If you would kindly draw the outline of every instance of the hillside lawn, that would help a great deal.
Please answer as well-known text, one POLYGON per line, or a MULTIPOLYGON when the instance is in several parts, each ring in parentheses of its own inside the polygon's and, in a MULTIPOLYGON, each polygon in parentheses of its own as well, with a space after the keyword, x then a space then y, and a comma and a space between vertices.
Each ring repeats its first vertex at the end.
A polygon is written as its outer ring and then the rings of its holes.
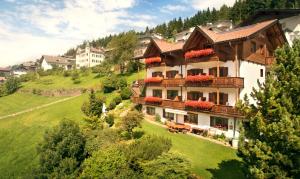
POLYGON ((3 116, 17 112, 41 105, 45 104, 61 99, 65 98, 63 97, 48 97, 31 94, 18 93, 14 93, 14 94, 7 96, 1 97, 0 100, 0 116, 3 116))
MULTIPOLYGON (((22 89, 26 90, 29 89, 39 89, 43 90, 60 89, 84 88, 96 88, 102 86, 100 85, 103 79, 103 77, 97 77, 97 74, 93 73, 89 73, 89 74, 85 76, 81 74, 79 78, 81 82, 77 84, 74 84, 70 76, 69 77, 65 77, 62 75, 57 75, 43 76, 33 81, 26 82, 22 84, 22 89)), ((142 78, 145 74, 145 70, 138 73, 135 73, 131 75, 121 75, 126 77, 128 84, 130 84, 138 78, 136 77, 142 78)))

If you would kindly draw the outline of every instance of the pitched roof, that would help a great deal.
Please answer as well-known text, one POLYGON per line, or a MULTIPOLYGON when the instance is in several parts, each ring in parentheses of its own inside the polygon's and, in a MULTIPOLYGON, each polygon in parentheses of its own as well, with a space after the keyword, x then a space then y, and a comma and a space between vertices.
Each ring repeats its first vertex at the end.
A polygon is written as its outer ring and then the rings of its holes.
POLYGON ((47 63, 54 64, 61 64, 66 65, 71 64, 73 60, 72 59, 59 56, 53 56, 47 55, 43 55, 42 57, 47 63))
POLYGON ((183 42, 171 43, 164 40, 158 39, 153 39, 153 40, 161 51, 163 53, 179 50, 181 50, 184 44, 183 42))
POLYGON ((6 68, 0 67, 0 71, 5 72, 10 72, 12 70, 10 68, 6 68))
POLYGON ((254 34, 268 27, 269 27, 277 22, 277 20, 268 20, 270 21, 266 21, 243 27, 236 28, 229 31, 222 32, 218 33, 216 33, 206 28, 199 26, 198 25, 198 30, 202 31, 208 38, 210 40, 214 43, 219 43, 227 41, 239 40, 245 38, 249 37, 254 34))

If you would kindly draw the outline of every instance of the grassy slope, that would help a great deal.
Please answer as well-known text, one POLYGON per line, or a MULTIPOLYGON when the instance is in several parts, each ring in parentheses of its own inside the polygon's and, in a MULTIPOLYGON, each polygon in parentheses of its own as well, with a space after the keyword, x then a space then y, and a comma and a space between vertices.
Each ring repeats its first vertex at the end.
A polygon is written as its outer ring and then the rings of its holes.
POLYGON ((52 102, 62 98, 64 97, 47 97, 30 94, 14 93, 14 94, 7 96, 1 97, 0 100, 0 116, 8 115, 9 114, 20 111, 28 109, 34 107, 44 104, 52 102))
POLYGON ((192 167, 193 172, 200 176, 204 178, 235 178, 239 179, 244 177, 241 170, 241 163, 236 155, 236 151, 233 149, 191 136, 183 134, 174 134, 169 132, 165 129, 155 125, 148 122, 143 122, 143 129, 148 133, 164 136, 171 139, 173 145, 172 150, 180 153, 187 157, 191 161, 192 167))
MULTIPOLYGON (((74 84, 70 77, 64 77, 61 75, 56 75, 40 77, 40 79, 33 81, 23 83, 23 89, 60 89, 65 88, 63 89, 74 88, 88 88, 95 87, 99 86, 99 85, 103 79, 104 78, 98 78, 96 77, 97 75, 93 73, 88 74, 90 75, 80 77, 81 83, 77 84, 74 84)), ((130 85, 133 81, 137 79, 137 77, 141 78, 145 75, 145 71, 142 71, 138 74, 134 74, 129 76, 125 75, 125 76, 128 80, 128 82, 130 85)))
POLYGON ((36 166, 38 161, 36 150, 36 146, 41 139, 46 129, 51 127, 57 124, 61 119, 66 118, 81 122, 82 122, 82 114, 80 108, 83 101, 87 99, 87 95, 82 95, 71 100, 60 103, 32 112, 28 113, 12 118, 8 118, 4 120, 0 120, 0 166, 0 178, 4 176, 15 174, 16 176, 24 174, 30 170, 30 167, 36 166))

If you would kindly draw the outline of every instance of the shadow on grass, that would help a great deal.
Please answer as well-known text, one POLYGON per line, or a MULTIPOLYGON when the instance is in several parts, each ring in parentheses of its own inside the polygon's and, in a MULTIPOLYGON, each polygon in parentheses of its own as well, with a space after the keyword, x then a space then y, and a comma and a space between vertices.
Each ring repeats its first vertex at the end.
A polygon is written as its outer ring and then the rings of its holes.
POLYGON ((244 174, 243 173, 243 166, 241 161, 235 160, 228 160, 226 161, 222 161, 222 162, 218 164, 218 168, 212 169, 207 169, 207 171, 208 171, 212 174, 212 178, 214 179, 218 179, 222 178, 223 179, 227 178, 234 179, 241 179, 246 178, 244 174))

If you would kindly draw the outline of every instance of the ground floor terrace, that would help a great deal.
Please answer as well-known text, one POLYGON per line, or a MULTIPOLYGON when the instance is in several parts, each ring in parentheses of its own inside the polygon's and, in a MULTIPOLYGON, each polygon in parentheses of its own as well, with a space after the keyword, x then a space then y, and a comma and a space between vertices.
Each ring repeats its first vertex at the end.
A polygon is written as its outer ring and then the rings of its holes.
POLYGON ((188 110, 172 109, 172 108, 156 106, 144 104, 142 108, 143 113, 154 117, 158 115, 163 123, 173 122, 177 124, 183 124, 189 127, 189 132, 200 134, 204 134, 212 136, 217 135, 221 135, 223 134, 226 138, 231 139, 237 139, 239 136, 239 127, 241 119, 237 117, 228 116, 215 113, 203 112, 199 112, 188 110))

